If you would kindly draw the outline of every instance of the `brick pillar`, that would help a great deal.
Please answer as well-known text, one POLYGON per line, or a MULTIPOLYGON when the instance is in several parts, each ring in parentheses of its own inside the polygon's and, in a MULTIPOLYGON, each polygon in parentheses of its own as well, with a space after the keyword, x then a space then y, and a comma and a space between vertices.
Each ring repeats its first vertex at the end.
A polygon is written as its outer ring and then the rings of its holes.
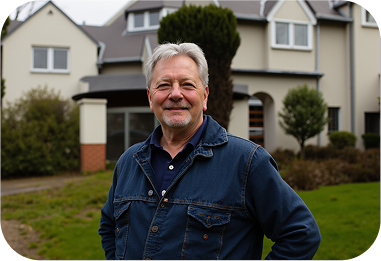
POLYGON ((81 170, 84 171, 89 171, 94 172, 105 169, 106 153, 106 145, 104 144, 81 144, 81 170))
POLYGON ((106 153, 106 149, 107 109, 106 105, 108 100, 104 99, 91 99, 85 98, 78 101, 80 108, 80 134, 81 156, 81 171, 89 171, 93 172, 105 169, 106 153))

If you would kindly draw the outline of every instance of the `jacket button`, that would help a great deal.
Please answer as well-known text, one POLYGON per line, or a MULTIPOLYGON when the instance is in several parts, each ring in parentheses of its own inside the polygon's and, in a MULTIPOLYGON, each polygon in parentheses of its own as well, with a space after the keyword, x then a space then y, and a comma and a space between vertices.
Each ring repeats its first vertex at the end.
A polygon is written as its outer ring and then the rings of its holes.
POLYGON ((157 232, 159 228, 157 227, 159 226, 153 226, 151 229, 152 232, 155 233, 157 232))
POLYGON ((203 237, 204 240, 207 240, 208 239, 208 235, 206 234, 204 234, 203 237))
POLYGON ((153 190, 149 190, 148 192, 148 196, 150 196, 150 198, 153 194, 153 190))
POLYGON ((160 207, 161 205, 161 208, 163 208, 165 207, 165 203, 161 203, 160 207))
POLYGON ((119 235, 119 228, 117 228, 117 232, 119 235))

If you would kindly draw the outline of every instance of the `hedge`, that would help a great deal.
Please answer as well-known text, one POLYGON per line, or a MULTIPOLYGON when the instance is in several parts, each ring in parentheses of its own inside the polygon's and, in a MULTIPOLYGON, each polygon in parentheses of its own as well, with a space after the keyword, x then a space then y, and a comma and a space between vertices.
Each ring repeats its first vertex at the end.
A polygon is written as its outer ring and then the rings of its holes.
POLYGON ((48 175, 53 175, 59 172, 79 170, 80 160, 79 129, 79 111, 78 106, 69 100, 65 100, 61 98, 59 92, 45 88, 38 87, 27 92, 20 98, 13 103, 9 103, 2 109, 1 128, 1 168, 2 178, 48 175))

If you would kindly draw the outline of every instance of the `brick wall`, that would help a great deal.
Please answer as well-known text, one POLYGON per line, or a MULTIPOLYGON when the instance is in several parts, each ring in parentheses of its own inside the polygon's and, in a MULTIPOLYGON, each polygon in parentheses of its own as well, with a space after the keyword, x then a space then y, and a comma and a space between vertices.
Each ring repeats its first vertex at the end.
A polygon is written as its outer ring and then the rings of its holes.
POLYGON ((106 152, 106 145, 104 144, 81 144, 81 171, 89 171, 93 172, 106 169, 105 168, 106 152))

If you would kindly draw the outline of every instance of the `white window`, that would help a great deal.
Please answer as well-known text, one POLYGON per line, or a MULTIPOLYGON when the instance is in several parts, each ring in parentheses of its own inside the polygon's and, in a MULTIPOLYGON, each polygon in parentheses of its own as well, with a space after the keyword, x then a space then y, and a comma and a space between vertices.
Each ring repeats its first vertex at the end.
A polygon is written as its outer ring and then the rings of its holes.
POLYGON ((272 30, 272 47, 275 48, 293 49, 308 50, 312 50, 312 25, 308 23, 300 22, 295 22, 276 20, 271 22, 272 30))
POLYGON ((32 47, 32 63, 31 70, 34 72, 42 72, 46 73, 50 72, 59 73, 69 73, 69 49, 65 48, 58 48, 36 47, 32 47))
POLYGON ((129 32, 148 30, 154 30, 159 28, 159 26, 161 18, 167 15, 176 11, 176 9, 174 9, 164 8, 164 9, 152 11, 148 11, 132 13, 129 13, 128 17, 128 21, 127 28, 129 32))
POLYGON ((369 27, 378 28, 376 21, 372 15, 366 9, 362 7, 361 12, 362 10, 362 25, 366 27, 369 27))

